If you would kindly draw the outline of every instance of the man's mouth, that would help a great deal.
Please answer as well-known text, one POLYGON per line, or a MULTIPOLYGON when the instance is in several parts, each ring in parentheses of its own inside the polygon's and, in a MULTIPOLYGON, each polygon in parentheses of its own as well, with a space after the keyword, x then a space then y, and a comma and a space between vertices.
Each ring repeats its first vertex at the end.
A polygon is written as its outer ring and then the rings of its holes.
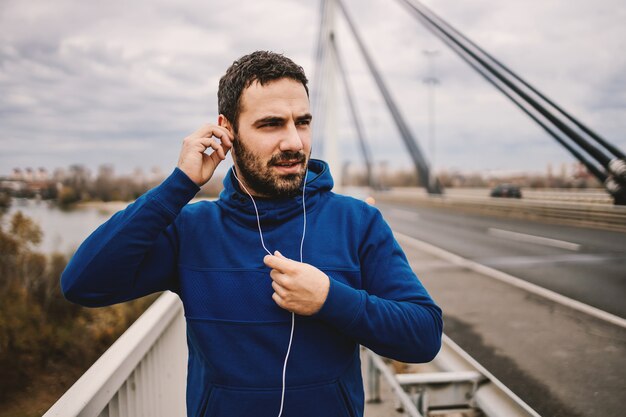
POLYGON ((295 160, 289 160, 276 162, 274 165, 287 168, 293 167, 302 163, 302 160, 298 159, 293 159, 295 160))
POLYGON ((286 159, 282 159, 277 161, 272 164, 274 168, 282 175, 291 175, 300 174, 302 170, 302 167, 306 160, 297 156, 296 158, 286 159))

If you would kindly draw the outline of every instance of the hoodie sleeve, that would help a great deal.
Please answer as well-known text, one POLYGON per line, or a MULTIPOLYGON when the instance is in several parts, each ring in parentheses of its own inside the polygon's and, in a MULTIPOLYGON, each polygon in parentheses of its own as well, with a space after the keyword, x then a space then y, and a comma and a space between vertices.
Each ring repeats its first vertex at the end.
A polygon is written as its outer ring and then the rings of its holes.
POLYGON ((441 309, 436 305, 412 270, 405 255, 379 211, 368 207, 361 230, 362 235, 359 256, 361 267, 362 289, 356 289, 330 277, 330 288, 326 302, 317 315, 339 327, 343 331, 364 346, 383 356, 406 362, 427 362, 433 359, 440 349, 443 324, 441 309))
POLYGON ((178 251, 178 229, 175 220, 182 209, 199 191, 199 187, 184 174, 180 169, 176 168, 172 174, 161 184, 143 195, 125 209, 117 213, 92 233, 80 246, 68 264, 61 277, 61 288, 66 298, 75 303, 91 307, 105 306, 130 300, 155 292, 166 290, 177 291, 178 284, 176 268, 178 251))

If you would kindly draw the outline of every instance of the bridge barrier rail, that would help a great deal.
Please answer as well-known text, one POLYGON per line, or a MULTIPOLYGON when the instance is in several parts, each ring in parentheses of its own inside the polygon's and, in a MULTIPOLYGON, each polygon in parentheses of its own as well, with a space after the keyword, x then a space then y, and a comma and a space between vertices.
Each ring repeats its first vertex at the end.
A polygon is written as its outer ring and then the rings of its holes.
POLYGON ((524 198, 520 199, 494 198, 481 196, 457 195, 430 196, 414 189, 417 192, 411 193, 407 190, 374 193, 374 197, 378 201, 457 209, 475 213, 546 221, 563 224, 580 225, 618 231, 626 232, 626 207, 607 204, 588 203, 569 201, 559 201, 537 200, 524 198))
POLYGON ((187 357, 186 334, 186 326, 181 301, 175 293, 165 292, 129 328, 74 384, 42 417, 127 417, 144 416, 157 417, 186 416, 185 398, 187 357))
MULTIPOLYGON (((185 395, 187 355, 186 336, 186 326, 181 301, 175 293, 164 292, 143 314, 42 417, 133 417, 137 416, 166 417, 186 415, 185 395)), ((366 356, 375 365, 368 367, 367 385, 370 398, 374 398, 381 374, 385 376, 409 415, 416 417, 421 416, 416 406, 425 404, 424 396, 415 396, 420 392, 428 392, 428 404, 454 404, 460 398, 471 398, 471 403, 490 416, 502 415, 526 417, 538 417, 531 410, 449 339, 444 335, 444 347, 432 364, 442 371, 437 374, 419 374, 394 376, 381 359, 366 349, 366 356)))
POLYGON ((429 365, 437 370, 437 372, 400 374, 394 373, 381 357, 367 349, 365 355, 368 362, 366 380, 366 393, 368 400, 375 402, 380 399, 380 377, 384 377, 397 398, 396 409, 401 410, 410 417, 422 417, 428 415, 430 411, 436 410, 440 411, 445 410, 455 411, 457 415, 483 415, 489 417, 541 417, 536 412, 444 334, 442 348, 438 355, 429 365))
MULTIPOLYGON (((557 202, 562 201, 596 204, 614 204, 611 196, 603 189, 597 189, 593 188, 587 189, 570 189, 548 188, 532 188, 524 187, 522 190, 523 200, 536 200, 557 202)), ((453 197, 462 197, 460 196, 489 198, 491 189, 482 187, 477 187, 473 188, 447 188, 444 192, 446 196, 453 197)), ((406 187, 408 192, 409 189, 418 190, 416 187, 406 187)), ((393 190, 395 193, 398 188, 393 190)))

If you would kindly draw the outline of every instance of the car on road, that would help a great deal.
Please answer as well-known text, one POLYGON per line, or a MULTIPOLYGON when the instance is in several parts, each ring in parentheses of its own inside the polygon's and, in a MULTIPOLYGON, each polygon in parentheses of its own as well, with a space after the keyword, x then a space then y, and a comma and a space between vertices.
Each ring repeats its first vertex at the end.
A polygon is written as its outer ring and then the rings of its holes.
POLYGON ((491 197, 517 198, 522 198, 521 190, 519 186, 512 184, 499 184, 492 189, 490 193, 491 197))

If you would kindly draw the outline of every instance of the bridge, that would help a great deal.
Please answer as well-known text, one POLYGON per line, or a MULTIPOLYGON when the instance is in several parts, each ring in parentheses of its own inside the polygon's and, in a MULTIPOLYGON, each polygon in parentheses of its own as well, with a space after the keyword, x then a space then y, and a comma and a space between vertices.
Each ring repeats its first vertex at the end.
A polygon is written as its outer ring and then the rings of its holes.
MULTIPOLYGON (((446 335, 443 350, 432 363, 418 366, 392 363, 368 351, 362 350, 367 401, 366 416, 408 415, 413 416, 453 416, 621 415, 626 367, 626 307, 625 300, 626 239, 626 165, 624 153, 416 0, 397 0, 405 9, 529 118, 546 132, 546 140, 555 140, 606 187, 599 201, 566 201, 556 196, 539 196, 533 201, 497 201, 487 196, 461 195, 445 191, 396 103, 347 6, 340 0, 321 1, 320 25, 312 99, 315 114, 322 114, 318 139, 336 177, 342 172, 336 116, 336 93, 342 89, 348 103, 371 189, 352 190, 355 194, 372 193, 420 278, 445 311, 446 335), (373 171, 372 155, 334 26, 338 18, 343 18, 389 111, 423 188, 400 192, 379 190, 373 171)), ((181 304, 175 295, 166 292, 44 416, 168 416, 185 414, 184 395, 186 368, 185 324, 181 304)))
MULTIPOLYGON (((546 132, 546 136, 555 140, 604 185, 616 204, 626 205, 626 157, 624 152, 603 138, 501 62, 419 2, 415 0, 398 0, 413 16, 492 86, 504 95, 521 111, 546 132)), ((335 15, 338 10, 345 20, 372 77, 395 123, 398 132, 414 165, 420 183, 431 194, 441 194, 442 190, 438 180, 431 173, 430 165, 415 136, 409 128, 370 52, 365 44, 358 28, 342 1, 322 1, 320 28, 316 58, 318 68, 314 86, 322 86, 312 98, 317 114, 324 114, 322 126, 326 129, 317 129, 327 158, 332 163, 337 160, 337 129, 334 123, 336 110, 335 103, 336 85, 335 69, 340 74, 359 142, 371 186, 375 186, 371 171, 372 161, 367 139, 342 58, 335 30, 335 15)), ((332 172, 341 172, 340 166, 336 165, 332 172)), ((436 82, 431 76, 427 81, 436 82)))

